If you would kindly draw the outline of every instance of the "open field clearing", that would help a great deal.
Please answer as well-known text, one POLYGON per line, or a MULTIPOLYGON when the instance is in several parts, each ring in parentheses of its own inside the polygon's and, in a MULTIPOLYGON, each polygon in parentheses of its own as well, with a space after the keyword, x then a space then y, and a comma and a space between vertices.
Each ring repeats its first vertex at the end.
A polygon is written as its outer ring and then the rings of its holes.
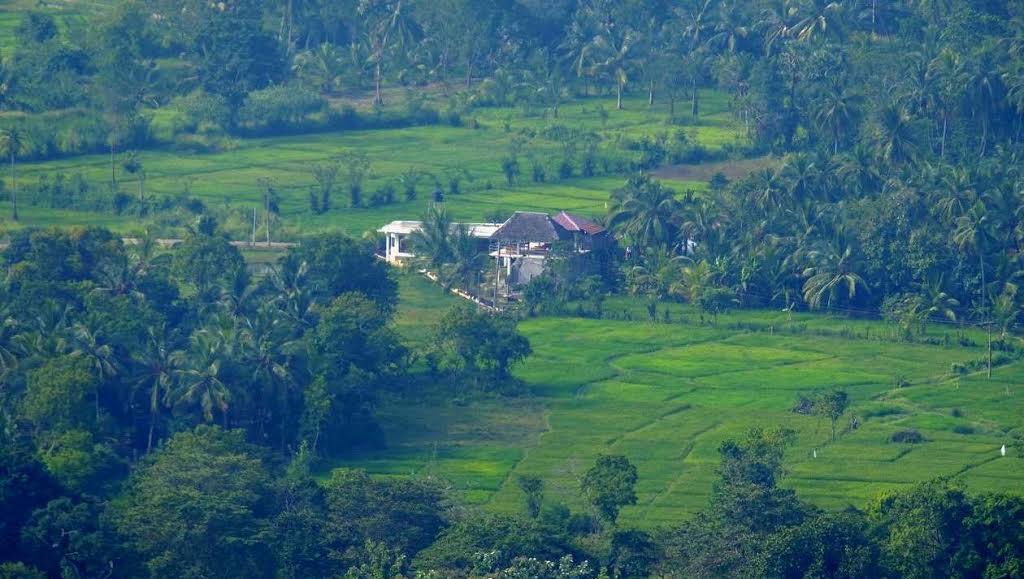
MULTIPOLYGON (((581 509, 577 480, 600 453, 623 453, 639 467, 638 505, 623 510, 624 521, 651 529, 697 512, 708 498, 718 462, 717 447, 725 438, 741 436, 749 427, 783 425, 798 431, 798 444, 788 453, 786 484, 812 503, 828 508, 863 505, 877 493, 940 476, 954 476, 976 491, 1020 491, 1024 486, 1024 467, 1013 444, 1024 422, 1023 363, 996 367, 992 381, 981 373, 955 378, 950 376, 950 363, 983 358, 985 348, 910 344, 814 335, 815 330, 847 328, 854 336, 881 336, 891 331, 886 324, 807 314, 793 316, 770 312, 736 312, 720 318, 717 327, 697 325, 695 314, 673 304, 675 324, 546 317, 521 323, 535 353, 517 372, 530 392, 522 397, 471 396, 471 403, 449 393, 431 395, 429 404, 391 401, 380 409, 390 449, 343 462, 381 474, 431 473, 447 478, 471 500, 502 510, 520 509, 522 497, 514 478, 521 473, 545 479, 549 495, 581 509), (841 387, 851 396, 851 406, 838 423, 839 439, 831 444, 829 421, 790 412, 798 393, 841 387), (919 445, 890 443, 892 433, 909 427, 918 430, 927 440, 919 445), (740 323, 777 325, 774 334, 729 329, 740 323), (1003 444, 1011 445, 1011 456, 1000 460, 997 449, 1003 444), (850 416, 858 416, 861 426, 850 431, 850 416), (896 376, 911 384, 894 390, 896 376)), ((433 318, 450 303, 438 288, 408 278, 402 282, 403 310, 399 315, 403 333, 433 318)), ((930 335, 941 336, 955 328, 930 328, 930 335)), ((629 310, 628 300, 612 300, 616 308, 629 310)))
MULTIPOLYGON (((511 109, 482 109, 472 112, 480 128, 436 126, 324 133, 233 141, 235 148, 220 153, 188 154, 166 148, 139 152, 146 175, 146 196, 171 196, 189 193, 214 208, 262 209, 261 178, 270 178, 281 197, 281 225, 290 235, 340 229, 357 235, 395 219, 417 218, 423 213, 435 186, 433 176, 445 184, 447 171, 466 170, 462 194, 446 196, 450 211, 457 220, 477 221, 518 210, 556 211, 563 209, 594 216, 604 214, 609 192, 622 184, 624 177, 616 175, 558 180, 556 165, 562 159, 562 145, 539 135, 525 143, 519 156, 522 173, 517 184, 508 187, 501 170, 501 159, 507 156, 520 128, 538 132, 555 125, 598 132, 606 142, 601 146, 615 148, 618 139, 684 130, 691 141, 713 150, 727 144, 739 143, 741 130, 727 111, 724 96, 709 91, 702 102, 706 114, 689 126, 666 126, 667 106, 663 103, 650 107, 641 99, 629 99, 625 111, 616 111, 611 99, 595 98, 565 104, 558 119, 511 109), (386 184, 395 188, 395 204, 353 209, 347 208, 348 196, 341 177, 335 188, 331 211, 317 216, 309 210, 308 191, 314 182, 311 166, 348 151, 364 152, 372 164, 371 173, 363 188, 364 201, 386 184), (430 174, 419 182, 416 201, 405 201, 399 176, 411 168, 430 174), (548 176, 546 183, 531 183, 529 157, 541 159, 548 176)), ((105 189, 110 177, 110 157, 103 154, 24 164, 18 166, 24 216, 20 225, 102 224, 122 232, 138 232, 147 222, 134 217, 32 207, 32 189, 42 175, 82 175, 94 188, 105 189)), ((137 187, 134 177, 121 175, 119 160, 117 166, 122 191, 134 195, 137 187)), ((11 226, 7 202, 0 204, 0 225, 11 226)), ((679 190, 705 187, 705 181, 674 183, 679 190)))

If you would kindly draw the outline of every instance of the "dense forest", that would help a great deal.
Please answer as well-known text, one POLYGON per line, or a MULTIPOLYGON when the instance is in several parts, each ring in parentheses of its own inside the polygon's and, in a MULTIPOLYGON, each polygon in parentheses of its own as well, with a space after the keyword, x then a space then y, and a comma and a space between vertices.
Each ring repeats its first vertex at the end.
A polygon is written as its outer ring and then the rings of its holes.
MULTIPOLYGON (((13 49, 0 55, 0 148, 10 170, 1 190, 15 223, 28 198, 58 208, 102 207, 130 219, 183 210, 181 242, 163 245, 153 236, 127 240, 102 228, 14 228, 2 256, 0 292, 0 577, 531 577, 544 578, 726 576, 791 577, 1016 577, 1024 573, 1024 498, 969 493, 953 479, 926 482, 835 513, 810 505, 783 484, 792 430, 759 427, 721 442, 710 503, 696 516, 650 532, 619 524, 620 509, 637 504, 638 471, 625 455, 604 454, 585 466, 577 489, 589 508, 575 511, 546 493, 543 478, 520 476, 521 510, 498 513, 469 503, 437 476, 374 477, 359 469, 328 469, 353 451, 387 445, 375 408, 384 394, 416 398, 428 386, 455 397, 470 391, 521 395, 524 387, 512 370, 533 353, 516 317, 575 312, 597 318, 609 293, 641 295, 652 321, 662 301, 686 302, 711 317, 734 307, 813 310, 894 321, 907 341, 927 341, 926 324, 988 329, 990 373, 993 349, 1018 357, 1024 269, 1024 5, 1010 0, 341 0, 126 0, 70 25, 39 9, 22 15, 13 49), (475 109, 522 106, 556 119, 565 101, 614 96, 613 118, 634 95, 671 106, 664 133, 613 145, 562 127, 564 174, 621 176, 602 221, 618 240, 584 275, 556 264, 523 290, 523 307, 500 314, 456 306, 431 329, 428 344, 410 344, 393 327, 399 303, 397 273, 374 255, 374 241, 340 234, 308 235, 263 273, 250 269, 211 208, 193 197, 146 198, 145 150, 168 148, 201 155, 250 137, 464 122, 475 109), (659 165, 700 161, 709 153, 672 131, 677 116, 699 124, 706 90, 722 91, 746 141, 717 155, 775 160, 741 179, 716 175, 702 190, 675 190, 649 175, 659 165), (18 165, 89 153, 109 155, 110 183, 87 183, 79 176, 40 181, 29 198, 18 165), (436 109, 415 98, 417 88, 444 95, 436 109), (162 114, 173 117, 169 131, 156 130, 162 114), (359 111, 344 102, 361 97, 371 102, 359 111)), ((421 261, 451 287, 486 283, 483 260, 464 230, 436 205, 415 241, 421 261)), ((361 197, 368 158, 355 153, 332 167, 318 166, 309 210, 331 212, 331 188, 344 182, 352 211, 372 202, 361 197)), ((528 151, 513 149, 500 162, 508 182, 546 179, 528 151)), ((457 193, 463 174, 452 170, 434 194, 457 193)), ((411 200, 420 176, 409 172, 398 185, 411 200)), ((263 197, 268 213, 281 201, 268 181, 263 197)))

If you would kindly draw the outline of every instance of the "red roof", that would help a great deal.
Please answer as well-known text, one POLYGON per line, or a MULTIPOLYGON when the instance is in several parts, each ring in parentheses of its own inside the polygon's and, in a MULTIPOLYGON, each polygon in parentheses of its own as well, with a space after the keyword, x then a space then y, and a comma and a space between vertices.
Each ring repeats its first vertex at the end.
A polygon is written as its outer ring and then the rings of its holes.
POLYGON ((596 235, 605 231, 605 228, 587 219, 561 211, 551 219, 570 232, 581 232, 587 235, 596 235))

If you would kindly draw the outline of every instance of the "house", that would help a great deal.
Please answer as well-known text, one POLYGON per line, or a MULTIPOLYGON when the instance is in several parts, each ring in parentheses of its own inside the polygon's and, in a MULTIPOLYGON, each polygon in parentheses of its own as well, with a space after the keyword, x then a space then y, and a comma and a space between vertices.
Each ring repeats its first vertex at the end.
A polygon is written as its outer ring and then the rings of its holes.
POLYGON ((545 261, 556 246, 560 244, 571 253, 584 254, 608 244, 608 233, 602 226, 581 217, 563 211, 552 217, 545 213, 517 211, 491 235, 491 246, 489 255, 496 259, 495 270, 504 270, 506 286, 510 288, 528 283, 531 279, 543 272, 545 261))
MULTIPOLYGON (((518 211, 503 223, 473 223, 465 224, 470 235, 481 241, 481 249, 495 260, 493 269, 496 279, 501 279, 507 294, 513 293, 512 288, 523 285, 544 271, 545 261, 556 247, 560 247, 566 254, 580 256, 607 247, 611 242, 611 237, 604 227, 582 217, 563 211, 553 216, 540 212, 518 211)), ((381 257, 390 263, 397 264, 405 263, 415 256, 410 246, 410 236, 422 228, 422 221, 394 221, 377 230, 385 237, 381 257)))
MULTIPOLYGON (((411 250, 410 243, 410 236, 422 228, 422 222, 397 220, 387 224, 376 230, 384 236, 384 245, 381 256, 389 263, 400 265, 415 257, 411 250)), ((502 225, 491 223, 468 223, 464 225, 471 236, 481 241, 481 250, 487 249, 490 236, 502 225)), ((457 227, 461 224, 453 224, 457 227)))

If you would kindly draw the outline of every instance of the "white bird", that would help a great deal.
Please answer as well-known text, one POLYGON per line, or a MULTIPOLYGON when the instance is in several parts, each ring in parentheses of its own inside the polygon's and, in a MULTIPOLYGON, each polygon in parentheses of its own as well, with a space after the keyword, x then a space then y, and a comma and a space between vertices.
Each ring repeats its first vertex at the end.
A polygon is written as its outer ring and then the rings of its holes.
POLYGON ((813 458, 817 458, 817 451, 815 448, 813 451, 813 458))
POLYGON ((1001 451, 1000 449, 1001 455, 1002 456, 1006 457, 1006 446, 1005 444, 1001 446, 1001 451))

